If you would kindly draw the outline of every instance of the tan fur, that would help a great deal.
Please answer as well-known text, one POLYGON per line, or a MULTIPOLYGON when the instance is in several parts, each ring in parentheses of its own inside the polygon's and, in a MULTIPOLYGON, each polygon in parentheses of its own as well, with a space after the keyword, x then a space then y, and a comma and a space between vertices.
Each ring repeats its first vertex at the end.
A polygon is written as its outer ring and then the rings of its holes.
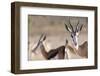
POLYGON ((67 44, 66 47, 66 51, 67 49, 66 53, 67 52, 69 60, 70 59, 75 59, 80 58, 78 59, 83 58, 88 58, 88 51, 87 50, 88 44, 86 40, 83 44, 78 47, 78 49, 76 49, 76 48, 71 46, 67 44))
POLYGON ((88 58, 88 44, 86 40, 82 45, 79 45, 78 49, 74 48, 74 49, 79 56, 83 57, 88 58))

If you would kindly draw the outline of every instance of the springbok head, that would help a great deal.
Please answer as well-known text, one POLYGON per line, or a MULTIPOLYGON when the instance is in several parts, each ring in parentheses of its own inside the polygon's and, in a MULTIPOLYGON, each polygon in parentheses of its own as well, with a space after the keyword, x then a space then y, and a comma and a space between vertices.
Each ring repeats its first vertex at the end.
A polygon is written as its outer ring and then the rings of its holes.
POLYGON ((69 20, 69 26, 67 24, 65 24, 65 27, 66 27, 67 31, 69 31, 70 32, 71 37, 75 46, 78 44, 78 36, 79 36, 80 31, 82 30, 83 25, 79 26, 79 19, 78 22, 77 21, 76 28, 74 29, 73 26, 72 26, 71 21, 69 20), (70 27, 69 27, 70 26, 70 27))
POLYGON ((46 39, 46 34, 42 34, 40 37, 38 42, 36 46, 32 51, 34 54, 36 51, 36 50, 39 46, 40 45, 44 42, 43 41, 47 40, 46 39))

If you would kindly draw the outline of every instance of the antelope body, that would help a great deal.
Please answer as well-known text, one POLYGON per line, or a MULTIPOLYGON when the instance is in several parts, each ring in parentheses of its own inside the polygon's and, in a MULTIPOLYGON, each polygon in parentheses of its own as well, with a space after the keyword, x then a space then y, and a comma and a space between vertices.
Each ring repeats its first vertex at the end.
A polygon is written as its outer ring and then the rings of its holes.
MULTIPOLYGON (((63 45, 59 47, 54 49, 50 49, 48 52, 46 49, 46 45, 45 47, 44 43, 45 45, 46 35, 42 34, 39 40, 37 45, 32 51, 32 52, 36 53, 35 52, 37 48, 38 46, 39 48, 39 44, 40 46, 41 52, 43 56, 46 60, 49 60, 56 57, 56 59, 63 59, 65 58, 65 45, 63 45), (58 58, 57 57, 58 55, 58 58)), ((67 59, 67 54, 66 57, 67 59)))

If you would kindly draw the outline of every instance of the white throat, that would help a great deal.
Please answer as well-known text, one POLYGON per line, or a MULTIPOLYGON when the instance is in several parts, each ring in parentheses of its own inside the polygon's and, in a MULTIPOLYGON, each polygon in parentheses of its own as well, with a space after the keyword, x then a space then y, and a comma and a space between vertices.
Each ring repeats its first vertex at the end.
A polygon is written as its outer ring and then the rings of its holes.
POLYGON ((78 43, 75 47, 78 51, 78 46, 79 48, 78 43))
POLYGON ((77 45, 74 45, 77 50, 78 50, 79 47, 78 42, 78 37, 76 37, 76 39, 77 45))

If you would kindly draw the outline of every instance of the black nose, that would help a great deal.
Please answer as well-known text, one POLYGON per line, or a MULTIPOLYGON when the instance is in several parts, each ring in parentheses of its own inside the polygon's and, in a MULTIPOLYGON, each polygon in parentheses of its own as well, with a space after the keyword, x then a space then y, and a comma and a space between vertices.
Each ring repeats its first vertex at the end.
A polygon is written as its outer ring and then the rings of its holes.
POLYGON ((77 44, 78 43, 75 43, 75 47, 77 44))

